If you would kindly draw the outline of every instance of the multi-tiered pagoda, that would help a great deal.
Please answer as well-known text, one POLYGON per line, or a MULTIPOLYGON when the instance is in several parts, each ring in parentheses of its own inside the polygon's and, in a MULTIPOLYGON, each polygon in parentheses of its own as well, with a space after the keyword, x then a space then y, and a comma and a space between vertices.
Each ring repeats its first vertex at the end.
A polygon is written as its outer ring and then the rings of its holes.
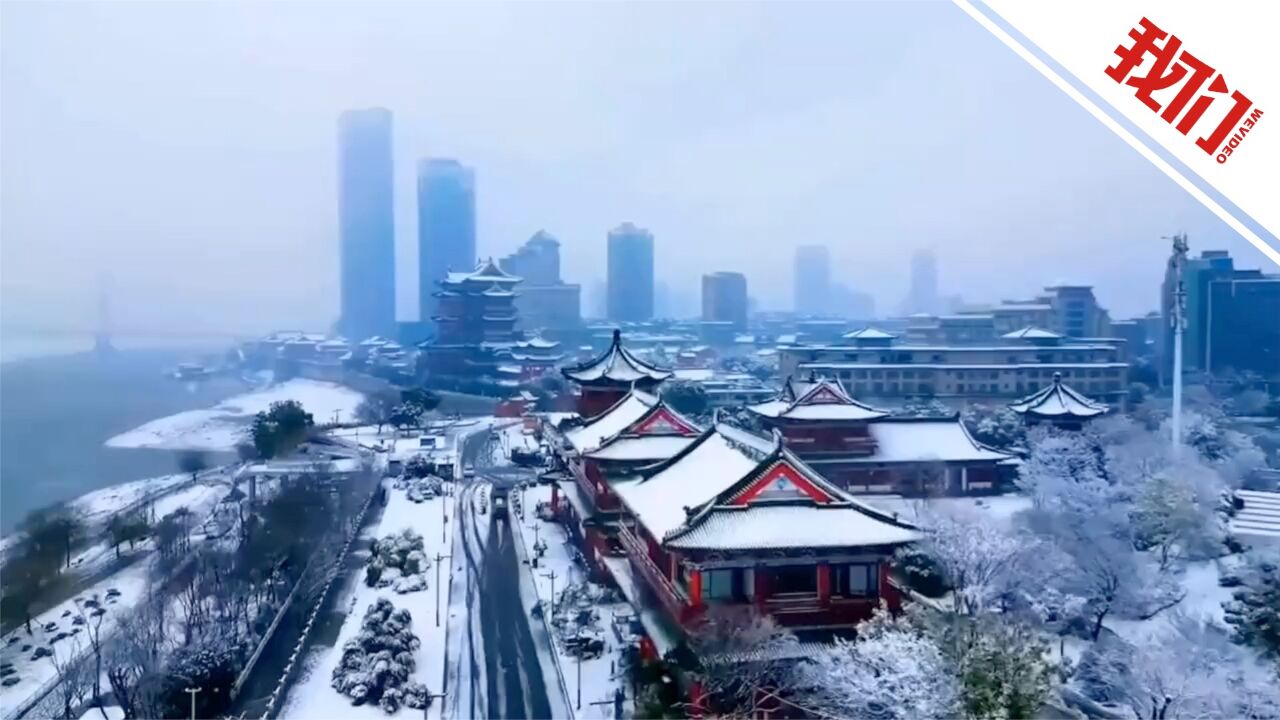
POLYGON ((593 417, 609 409, 624 397, 632 388, 653 392, 660 383, 673 375, 671 371, 659 368, 639 359, 622 345, 620 330, 614 329, 610 346, 600 356, 578 365, 564 368, 562 372, 565 377, 578 385, 581 392, 578 405, 578 413, 584 418, 593 417))
POLYGON ((502 370, 511 365, 511 350, 521 339, 521 333, 515 329, 517 314, 514 306, 515 288, 521 279, 502 270, 491 258, 480 263, 472 272, 451 272, 438 282, 439 288, 433 295, 438 299, 437 312, 433 318, 437 327, 435 339, 422 346, 425 368, 428 375, 464 379, 497 378, 503 376, 502 370))

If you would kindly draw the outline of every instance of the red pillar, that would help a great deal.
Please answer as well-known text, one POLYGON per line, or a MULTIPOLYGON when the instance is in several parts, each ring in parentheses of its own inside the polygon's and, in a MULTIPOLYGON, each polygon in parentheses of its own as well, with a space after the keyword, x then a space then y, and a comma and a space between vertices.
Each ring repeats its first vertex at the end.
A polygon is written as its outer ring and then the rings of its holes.
POLYGON ((765 605, 769 591, 769 585, 766 567, 756 567, 754 571, 754 603, 757 609, 762 611, 765 605))
POLYGON ((830 565, 826 563, 820 563, 817 567, 817 576, 816 580, 818 599, 819 604, 824 607, 829 605, 831 593, 831 582, 830 565))
POLYGON ((702 586, 701 571, 697 569, 690 570, 689 583, 689 602, 691 607, 699 607, 702 603, 702 586))
POLYGON ((558 483, 553 483, 552 486, 551 498, 550 500, 552 511, 558 513, 559 509, 559 494, 558 483))

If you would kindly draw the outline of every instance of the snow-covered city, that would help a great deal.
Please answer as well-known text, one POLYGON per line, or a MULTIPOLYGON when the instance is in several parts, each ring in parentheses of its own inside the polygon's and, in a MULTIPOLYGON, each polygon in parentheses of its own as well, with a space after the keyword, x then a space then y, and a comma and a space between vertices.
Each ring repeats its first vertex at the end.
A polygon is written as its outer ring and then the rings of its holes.
POLYGON ((106 441, 170 450, 180 473, 94 491, 32 519, 4 542, 6 568, 32 566, 52 542, 56 577, 35 586, 5 584, 4 717, 395 717, 457 718, 738 716, 887 717, 1269 717, 1278 705, 1274 646, 1280 506, 1266 452, 1230 413, 1251 394, 1223 400, 1197 385, 1180 415, 1182 443, 1170 443, 1169 405, 1153 397, 1111 408, 1055 376, 1047 386, 1004 406, 971 403, 959 415, 938 402, 883 409, 855 398, 839 378, 789 374, 771 397, 711 407, 706 390, 663 364, 670 359, 612 331, 602 349, 565 363, 544 385, 564 394, 492 404, 489 414, 449 412, 450 397, 426 390, 367 390, 301 377, 277 382, 261 367, 250 375, 260 388, 203 409, 157 419, 106 441))
POLYGON ((1275 211, 1278 74, 1266 72, 1279 3, 1089 3, 946 0, 830 2, 406 2, 399 0, 0 3, 0 720, 1280 720, 1280 218, 1275 211))

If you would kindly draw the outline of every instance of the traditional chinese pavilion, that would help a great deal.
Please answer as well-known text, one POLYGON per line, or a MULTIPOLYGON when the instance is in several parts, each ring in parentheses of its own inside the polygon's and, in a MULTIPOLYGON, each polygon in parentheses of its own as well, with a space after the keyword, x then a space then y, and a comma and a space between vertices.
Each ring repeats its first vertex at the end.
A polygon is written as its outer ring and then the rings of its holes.
POLYGON ((1055 373, 1051 384, 1008 406, 1022 416, 1026 425, 1048 423, 1066 429, 1080 429, 1086 422, 1107 412, 1108 406, 1092 400, 1062 382, 1061 373, 1055 373))
POLYGON ((777 399, 747 407, 764 426, 781 434, 790 450, 835 484, 851 492, 914 495, 987 493, 999 491, 1011 475, 1014 456, 976 442, 964 427, 957 415, 945 418, 894 417, 888 412, 856 401, 838 381, 811 376, 806 382, 789 378, 777 399))
POLYGON ((633 388, 652 391, 664 380, 672 376, 672 371, 659 368, 640 360, 622 345, 620 330, 614 329, 610 346, 600 355, 588 361, 562 370, 563 376, 580 386, 579 413, 584 418, 593 417, 612 407, 633 388))
POLYGON ((511 364, 511 350, 522 337, 515 327, 517 315, 514 305, 515 287, 521 279, 504 271, 490 258, 479 263, 473 272, 450 272, 438 283, 439 289, 433 294, 438 300, 435 321, 437 329, 435 339, 421 345, 424 369, 431 375, 460 378, 499 377, 511 364))
POLYGON ((620 507, 612 485, 621 478, 632 478, 640 468, 668 459, 688 446, 703 430, 692 421, 674 410, 658 397, 640 390, 633 390, 608 409, 581 425, 560 432, 556 448, 559 471, 558 482, 553 486, 552 505, 581 543, 588 561, 599 571, 601 556, 619 551, 616 545, 616 528, 620 507))
POLYGON ((707 607, 718 604, 752 607, 795 629, 830 630, 850 627, 869 617, 882 599, 895 609, 901 597, 888 572, 895 549, 920 537, 915 527, 863 504, 828 481, 787 448, 779 435, 769 439, 717 421, 668 460, 640 469, 632 478, 613 484, 622 512, 617 534, 626 558, 608 558, 605 562, 625 591, 642 585, 645 595, 653 598, 679 633, 687 632, 707 607))

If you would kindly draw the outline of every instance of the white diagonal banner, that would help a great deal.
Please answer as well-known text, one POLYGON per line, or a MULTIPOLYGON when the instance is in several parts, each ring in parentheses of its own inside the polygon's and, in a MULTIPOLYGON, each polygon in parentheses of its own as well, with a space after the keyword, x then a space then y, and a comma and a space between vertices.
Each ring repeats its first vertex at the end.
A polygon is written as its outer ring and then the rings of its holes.
POLYGON ((1064 0, 988 0, 982 4, 956 0, 956 4, 1280 266, 1280 130, 1280 62, 1271 37, 1280 25, 1280 2, 1068 2, 1064 0))

